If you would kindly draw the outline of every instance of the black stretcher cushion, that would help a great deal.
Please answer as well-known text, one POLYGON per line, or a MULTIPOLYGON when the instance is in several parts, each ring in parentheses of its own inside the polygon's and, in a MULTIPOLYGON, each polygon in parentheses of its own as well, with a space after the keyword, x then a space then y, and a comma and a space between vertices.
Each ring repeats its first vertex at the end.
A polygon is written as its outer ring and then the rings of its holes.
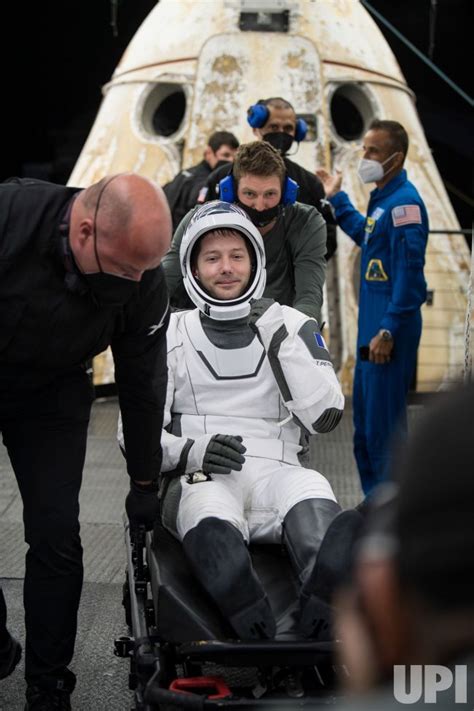
MULTIPOLYGON (((202 640, 226 640, 235 638, 235 634, 193 575, 180 543, 159 524, 153 532, 152 543, 148 551, 148 560, 156 623, 159 637, 163 640, 175 643, 202 640)), ((298 586, 285 551, 282 546, 272 545, 250 545, 250 551, 254 567, 269 598, 277 623, 277 640, 296 639, 298 636, 294 629, 295 615, 297 606, 298 586)))

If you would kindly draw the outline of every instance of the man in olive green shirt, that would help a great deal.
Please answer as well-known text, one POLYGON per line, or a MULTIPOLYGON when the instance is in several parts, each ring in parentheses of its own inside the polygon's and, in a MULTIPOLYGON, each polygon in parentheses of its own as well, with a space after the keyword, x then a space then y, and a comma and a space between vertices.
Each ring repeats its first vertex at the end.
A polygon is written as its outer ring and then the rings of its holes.
MULTIPOLYGON (((227 189, 221 189, 221 198, 239 204, 247 213, 262 235, 266 254, 267 283, 263 296, 272 298, 281 304, 291 306, 320 322, 323 299, 323 287, 325 278, 326 226, 324 219, 315 207, 295 202, 295 184, 287 177, 284 163, 278 151, 262 140, 240 146, 235 157, 232 174, 227 180, 227 189)), ((162 262, 172 305, 176 308, 190 308, 183 285, 179 259, 179 249, 183 234, 193 214, 193 209, 183 219, 175 232, 170 250, 162 262)))

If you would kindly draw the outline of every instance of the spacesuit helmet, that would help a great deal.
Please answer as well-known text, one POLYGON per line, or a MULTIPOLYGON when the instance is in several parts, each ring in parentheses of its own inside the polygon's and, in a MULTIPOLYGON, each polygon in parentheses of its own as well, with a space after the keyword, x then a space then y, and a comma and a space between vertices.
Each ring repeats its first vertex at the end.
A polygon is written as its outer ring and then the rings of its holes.
POLYGON ((204 204, 196 209, 184 233, 180 248, 180 263, 184 286, 190 298, 200 311, 214 320, 233 320, 246 317, 250 311, 250 301, 262 297, 266 281, 265 254, 262 236, 243 209, 234 204, 216 200, 204 204), (192 265, 192 253, 199 239, 209 232, 222 229, 232 229, 243 235, 250 250, 252 267, 249 281, 242 294, 229 300, 219 299, 209 293, 193 274, 192 265))

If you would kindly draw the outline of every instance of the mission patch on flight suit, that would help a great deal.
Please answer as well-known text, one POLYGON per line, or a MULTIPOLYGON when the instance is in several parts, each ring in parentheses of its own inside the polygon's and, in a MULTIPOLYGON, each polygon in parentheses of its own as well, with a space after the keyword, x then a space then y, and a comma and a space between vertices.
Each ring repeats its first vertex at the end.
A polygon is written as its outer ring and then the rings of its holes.
POLYGON ((372 217, 367 217, 365 225, 365 232, 368 233, 372 233, 374 229, 377 220, 372 217))
POLYGON ((388 277, 384 269, 383 264, 381 259, 371 259, 368 264, 365 276, 366 281, 384 282, 388 281, 388 277))
POLYGON ((370 216, 367 216, 364 228, 365 235, 364 236, 364 244, 367 244, 370 234, 372 234, 376 226, 377 220, 384 214, 385 210, 379 207, 376 207, 370 216))

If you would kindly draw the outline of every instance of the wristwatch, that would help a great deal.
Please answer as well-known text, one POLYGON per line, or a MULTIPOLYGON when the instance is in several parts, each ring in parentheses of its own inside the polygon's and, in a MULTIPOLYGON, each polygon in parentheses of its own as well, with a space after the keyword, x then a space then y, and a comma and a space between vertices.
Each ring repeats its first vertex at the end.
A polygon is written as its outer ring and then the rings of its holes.
POLYGON ((381 337, 383 341, 389 341, 393 340, 393 337, 391 333, 388 329, 382 329, 378 332, 381 337))

